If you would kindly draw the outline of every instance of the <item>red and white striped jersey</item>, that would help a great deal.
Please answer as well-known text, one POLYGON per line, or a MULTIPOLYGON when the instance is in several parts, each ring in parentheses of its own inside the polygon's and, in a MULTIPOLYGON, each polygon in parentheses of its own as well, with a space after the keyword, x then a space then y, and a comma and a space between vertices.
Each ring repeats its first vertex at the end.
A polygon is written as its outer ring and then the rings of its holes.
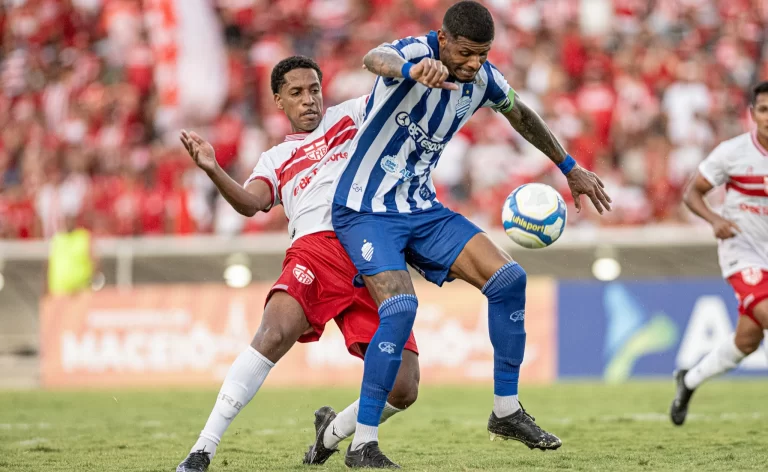
POLYGON ((722 210, 722 217, 732 221, 741 229, 742 233, 733 238, 719 241, 719 260, 723 275, 726 278, 738 272, 754 268, 768 270, 768 151, 758 141, 755 132, 741 135, 720 144, 699 166, 699 171, 713 186, 726 185, 727 192, 722 210))
POLYGON ((349 158, 349 147, 362 121, 368 96, 349 100, 327 110, 318 127, 313 132, 289 135, 284 142, 263 153, 245 185, 256 179, 264 180, 273 192, 273 207, 281 202, 290 224, 288 228, 292 242, 302 236, 323 231, 333 231, 331 219, 330 191, 336 178, 343 169, 342 162, 349 158))

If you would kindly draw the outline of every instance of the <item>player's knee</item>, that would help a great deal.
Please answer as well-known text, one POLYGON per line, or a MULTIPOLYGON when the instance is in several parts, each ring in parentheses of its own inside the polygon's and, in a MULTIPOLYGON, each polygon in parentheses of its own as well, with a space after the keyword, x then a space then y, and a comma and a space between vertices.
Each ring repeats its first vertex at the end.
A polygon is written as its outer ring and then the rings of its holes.
POLYGON ((758 349, 762 340, 762 336, 756 333, 753 335, 745 335, 737 334, 735 337, 735 344, 738 350, 746 355, 750 355, 758 349))
POLYGON ((418 397, 418 382, 411 382, 401 385, 395 385, 395 387, 388 397, 388 402, 395 407, 402 410, 406 409, 415 403, 418 397))
POLYGON ((524 297, 527 285, 527 274, 523 268, 515 262, 511 262, 506 264, 495 273, 486 283, 482 291, 491 302, 507 300, 511 298, 524 297))
POLYGON ((281 351, 284 344, 289 341, 290 336, 286 333, 278 326, 271 326, 262 324, 251 342, 252 347, 267 357, 272 353, 281 351))
POLYGON ((418 397, 419 389, 419 374, 418 370, 412 371, 405 371, 401 368, 396 382, 393 389, 389 394, 388 401, 391 405, 399 409, 406 409, 415 403, 418 397))

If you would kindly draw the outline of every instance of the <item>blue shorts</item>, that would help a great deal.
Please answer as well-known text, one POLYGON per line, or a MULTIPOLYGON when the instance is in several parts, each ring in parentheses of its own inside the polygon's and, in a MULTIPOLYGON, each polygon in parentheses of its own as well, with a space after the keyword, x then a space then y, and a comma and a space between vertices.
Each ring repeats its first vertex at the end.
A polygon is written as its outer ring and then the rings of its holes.
POLYGON ((425 279, 440 286, 446 281, 453 280, 448 277, 451 267, 469 240, 483 231, 461 215, 450 210, 442 205, 416 213, 365 213, 357 212, 341 205, 333 204, 332 217, 335 232, 359 272, 367 276, 390 270, 407 270, 407 263, 415 268, 425 279))

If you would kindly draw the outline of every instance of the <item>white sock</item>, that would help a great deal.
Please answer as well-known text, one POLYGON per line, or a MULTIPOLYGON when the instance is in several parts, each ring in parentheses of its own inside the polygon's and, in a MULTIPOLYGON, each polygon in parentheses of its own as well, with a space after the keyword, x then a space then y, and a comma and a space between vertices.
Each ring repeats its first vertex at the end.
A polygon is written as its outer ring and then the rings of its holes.
POLYGON ((369 426, 358 423, 356 425, 355 435, 352 442, 352 450, 357 450, 365 444, 374 441, 378 441, 378 426, 369 426))
MULTIPOLYGON (((323 438, 323 443, 325 447, 330 449, 335 447, 344 439, 355 433, 357 416, 359 407, 359 399, 340 412, 325 431, 323 438)), ((387 419, 403 410, 396 408, 387 402, 384 409, 381 417, 380 424, 385 422, 387 419)))
POLYGON ((202 450, 210 453, 212 458, 223 435, 235 417, 254 396, 261 386, 274 364, 250 346, 238 356, 228 371, 211 414, 191 452, 202 450))
POLYGON ((684 382, 689 389, 695 389, 702 383, 707 380, 718 375, 728 372, 737 366, 746 355, 736 347, 734 338, 730 338, 718 346, 708 354, 685 375, 684 382))
POLYGON ((516 412, 520 407, 518 399, 518 395, 502 396, 494 395, 494 402, 493 411, 499 419, 510 415, 516 412))

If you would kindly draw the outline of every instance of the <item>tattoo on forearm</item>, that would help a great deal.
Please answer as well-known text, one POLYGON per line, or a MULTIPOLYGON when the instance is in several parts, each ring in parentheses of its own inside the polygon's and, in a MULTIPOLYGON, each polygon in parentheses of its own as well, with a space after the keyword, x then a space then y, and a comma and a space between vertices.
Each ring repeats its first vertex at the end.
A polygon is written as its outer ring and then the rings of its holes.
POLYGON ((364 64, 367 70, 383 77, 402 77, 401 69, 405 60, 395 52, 388 48, 379 47, 367 53, 364 59, 364 64))
POLYGON ((559 163, 565 159, 567 153, 541 117, 520 100, 516 98, 514 106, 505 116, 506 116, 516 131, 554 162, 559 163))

